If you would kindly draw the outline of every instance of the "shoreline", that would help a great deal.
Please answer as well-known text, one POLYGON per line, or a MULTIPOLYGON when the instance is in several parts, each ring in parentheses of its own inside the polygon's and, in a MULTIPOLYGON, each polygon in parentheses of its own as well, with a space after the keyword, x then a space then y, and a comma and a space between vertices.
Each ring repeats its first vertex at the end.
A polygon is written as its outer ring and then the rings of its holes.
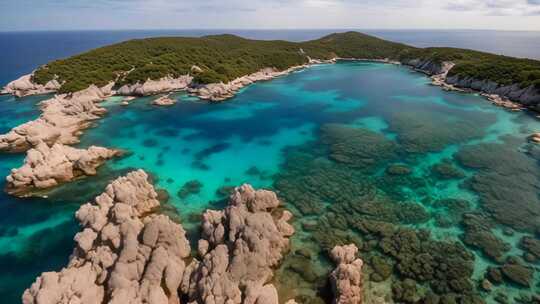
MULTIPOLYGON (((148 92, 150 96, 167 94, 151 102, 156 106, 168 106, 173 105, 174 101, 167 98, 171 93, 184 91, 191 95, 212 103, 221 102, 232 98, 243 88, 257 82, 270 80, 321 64, 334 64, 340 62, 371 62, 396 65, 404 65, 416 72, 420 72, 430 77, 432 85, 440 87, 442 90, 478 94, 497 106, 513 111, 529 110, 536 113, 535 110, 496 94, 490 94, 472 89, 461 88, 447 82, 448 73, 455 65, 451 62, 444 62, 440 65, 431 65, 432 70, 439 72, 435 74, 428 70, 416 67, 409 62, 400 62, 388 59, 346 58, 337 57, 327 60, 312 59, 308 57, 308 63, 280 71, 274 68, 266 68, 253 73, 235 79, 227 84, 221 83, 216 83, 197 86, 192 83, 193 78, 188 74, 175 79, 169 77, 161 80, 148 80, 152 83, 145 89, 145 84, 136 84, 126 88, 126 84, 118 90, 113 90, 114 83, 110 83, 102 88, 92 86, 84 90, 69 94, 60 94, 40 103, 42 114, 36 119, 25 123, 0 136, 0 151, 16 153, 26 152, 44 142, 50 146, 57 144, 72 145, 77 143, 84 130, 91 127, 93 121, 100 119, 107 111, 98 105, 110 96, 124 96, 123 106, 129 105, 129 101, 148 92), (137 94, 125 95, 126 92, 138 92, 143 94, 137 94)), ((38 90, 31 89, 29 93, 14 91, 12 95, 19 96, 41 95, 38 90)), ((24 75, 16 81, 23 79, 27 85, 31 75, 24 75)), ((11 89, 17 86, 11 84, 11 89)), ((51 94, 47 92, 42 94, 51 94)))

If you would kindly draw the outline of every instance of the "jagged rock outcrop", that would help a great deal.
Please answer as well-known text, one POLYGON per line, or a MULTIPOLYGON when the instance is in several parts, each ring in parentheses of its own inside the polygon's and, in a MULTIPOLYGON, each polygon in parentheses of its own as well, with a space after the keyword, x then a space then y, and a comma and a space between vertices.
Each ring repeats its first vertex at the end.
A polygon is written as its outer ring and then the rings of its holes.
POLYGON ((493 81, 487 80, 479 80, 472 77, 465 77, 457 75, 449 75, 450 70, 453 68, 454 64, 450 62, 445 62, 439 63, 430 59, 409 59, 401 61, 403 64, 408 65, 419 71, 423 72, 433 77, 434 84, 439 85, 447 89, 463 89, 479 91, 485 94, 488 99, 496 104, 512 109, 517 109, 517 107, 508 101, 518 102, 523 105, 534 109, 540 112, 540 88, 532 86, 521 88, 519 84, 505 85, 501 85, 493 81))
POLYGON ((55 143, 68 144, 73 144, 78 142, 78 138, 81 130, 89 127, 93 121, 99 118, 107 111, 96 103, 101 101, 111 94, 112 83, 104 87, 100 88, 92 86, 84 90, 71 94, 66 94, 58 95, 41 103, 41 107, 42 113, 39 118, 16 127, 6 134, 0 136, 0 151, 15 152, 23 152, 35 146, 41 142, 45 142, 51 146, 55 143))
POLYGON ((152 213, 159 206, 158 195, 148 180, 147 174, 140 170, 119 178, 108 185, 105 191, 92 202, 85 204, 77 211, 76 216, 83 230, 75 236, 76 246, 67 267, 58 272, 45 272, 23 294, 22 300, 23 304, 66 303, 76 303, 87 304, 110 303, 120 304, 129 303, 179 304, 178 290, 181 283, 185 267, 184 259, 189 256, 190 248, 182 226, 173 222, 166 216, 152 213))
POLYGON ((334 294, 334 304, 359 304, 363 302, 362 279, 362 271, 363 261, 356 257, 358 249, 353 243, 349 245, 337 246, 331 250, 330 255, 332 259, 337 265, 330 275, 330 280, 334 294))
POLYGON ((71 181, 81 176, 88 176, 96 174, 96 169, 108 159, 120 154, 120 151, 93 146, 87 149, 78 149, 57 143, 50 148, 46 143, 42 142, 34 148, 28 151, 23 166, 18 169, 12 169, 10 174, 6 179, 7 183, 6 187, 6 191, 10 194, 18 196, 31 196, 33 192, 53 187, 63 183, 71 181))
POLYGON ((202 238, 198 244, 198 249, 201 259, 193 261, 187 268, 182 285, 182 290, 193 303, 208 303, 223 304, 244 303, 248 304, 259 303, 278 304, 278 297, 276 288, 269 282, 273 275, 272 268, 278 265, 289 245, 289 237, 294 233, 294 229, 288 222, 292 216, 291 212, 278 210, 279 202, 274 192, 262 190, 255 191, 250 185, 244 185, 235 189, 230 198, 229 205, 222 211, 209 210, 204 213, 202 227, 202 238))
POLYGON ((169 95, 167 95, 158 98, 152 101, 152 104, 158 106, 170 106, 175 104, 176 103, 176 99, 170 98, 169 95))
POLYGON ((481 81, 468 77, 462 77, 455 75, 446 78, 446 82, 457 87, 462 88, 470 89, 493 95, 498 95, 520 103, 526 106, 531 107, 536 110, 540 110, 540 89, 533 86, 522 88, 518 84, 508 85, 500 85, 492 81, 486 80, 481 81))
POLYGON ((119 95, 134 96, 146 96, 175 91, 185 90, 191 84, 193 77, 189 75, 183 75, 177 78, 169 77, 165 77, 158 80, 153 80, 149 79, 143 83, 129 84, 124 85, 115 92, 119 95))
POLYGON ((228 83, 214 83, 203 85, 199 85, 188 89, 188 91, 202 99, 218 102, 231 98, 242 88, 255 82, 269 80, 273 78, 285 75, 307 66, 296 66, 283 71, 272 68, 266 68, 259 71, 233 80, 228 83))
POLYGON ((32 74, 28 74, 21 77, 7 84, 4 88, 1 93, 4 94, 10 94, 14 95, 18 97, 22 97, 32 95, 51 93, 56 91, 60 88, 61 84, 55 79, 52 80, 43 85, 32 82, 32 74))

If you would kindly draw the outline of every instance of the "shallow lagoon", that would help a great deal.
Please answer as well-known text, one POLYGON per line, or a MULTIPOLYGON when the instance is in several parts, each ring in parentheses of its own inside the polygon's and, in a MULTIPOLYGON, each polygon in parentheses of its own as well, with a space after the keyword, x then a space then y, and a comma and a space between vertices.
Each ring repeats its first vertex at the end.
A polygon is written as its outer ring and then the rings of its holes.
MULTIPOLYGON (((429 85, 429 78, 403 67, 372 63, 347 62, 334 65, 321 65, 280 78, 248 87, 234 98, 222 104, 209 104, 181 93, 174 95, 180 101, 172 107, 159 108, 150 105, 152 98, 139 98, 126 107, 120 105, 120 98, 114 97, 104 103, 110 112, 82 137, 80 146, 99 145, 124 149, 129 154, 102 167, 97 176, 63 186, 51 192, 48 199, 18 200, 0 193, 0 295, 10 303, 18 302, 22 292, 39 272, 57 269, 66 262, 73 246, 72 237, 78 231, 72 215, 80 204, 101 192, 108 181, 132 168, 142 168, 153 174, 159 187, 169 193, 168 214, 176 213, 193 236, 197 234, 198 214, 207 208, 221 208, 228 187, 248 182, 257 187, 274 188, 296 216, 292 250, 277 273, 276 281, 282 294, 294 296, 306 303, 325 298, 325 278, 330 268, 324 251, 339 242, 355 242, 361 247, 370 294, 382 293, 401 301, 417 300, 433 293, 449 298, 455 295, 481 296, 491 303, 500 291, 512 298, 530 294, 539 288, 540 272, 536 271, 530 288, 507 283, 494 287, 491 293, 483 293, 478 286, 488 266, 500 266, 508 256, 520 257, 525 254, 518 244, 523 236, 538 237, 540 206, 538 195, 540 189, 539 148, 526 143, 529 134, 540 129, 540 122, 526 113, 514 113, 492 106, 481 97, 444 91, 429 85), (405 241, 419 244, 405 252, 391 248, 404 246, 405 241), (487 244, 478 240, 479 236, 493 240, 487 244), (451 266, 467 270, 453 273, 451 266), (440 277, 442 272, 452 273, 453 277, 440 277)), ((0 127, 2 132, 38 115, 35 105, 40 98, 33 97, 17 101, 3 95, 0 101, 0 127)), ((10 168, 20 166, 22 155, 0 155, 0 175, 7 175, 10 168)), ((535 263, 518 262, 531 268, 539 266, 535 263)))

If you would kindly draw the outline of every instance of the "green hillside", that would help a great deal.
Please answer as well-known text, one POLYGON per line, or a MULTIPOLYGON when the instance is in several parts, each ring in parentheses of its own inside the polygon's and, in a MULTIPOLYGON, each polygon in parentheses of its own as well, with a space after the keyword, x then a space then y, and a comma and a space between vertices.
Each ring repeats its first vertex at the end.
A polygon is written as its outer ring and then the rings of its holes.
POLYGON ((381 59, 386 58, 397 60, 414 58, 431 59, 437 62, 451 60, 457 63, 456 67, 451 71, 450 75, 470 76, 480 79, 489 79, 502 84, 519 83, 523 86, 534 84, 540 86, 540 61, 520 59, 467 50, 447 48, 429 48, 421 49, 355 32, 332 34, 319 39, 305 42, 269 41, 251 40, 232 35, 221 35, 192 38, 175 37, 140 39, 132 40, 100 48, 65 59, 54 61, 38 69, 34 76, 34 81, 43 84, 55 77, 62 83, 61 92, 72 92, 83 89, 93 84, 102 86, 113 80, 119 85, 152 79, 158 79, 168 75, 175 77, 189 73, 193 65, 199 66, 203 71, 193 76, 198 83, 226 82, 243 75, 252 73, 266 67, 282 69, 306 63, 309 57, 319 59, 328 59, 336 57, 351 58, 381 59))

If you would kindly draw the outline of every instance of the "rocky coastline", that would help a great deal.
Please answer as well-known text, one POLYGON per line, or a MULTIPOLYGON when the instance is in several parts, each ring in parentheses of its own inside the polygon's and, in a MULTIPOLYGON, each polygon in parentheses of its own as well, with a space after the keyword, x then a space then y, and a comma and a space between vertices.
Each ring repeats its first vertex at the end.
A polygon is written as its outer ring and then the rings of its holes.
POLYGON ((68 145, 78 143, 81 131, 91 126, 92 122, 98 119, 106 113, 105 109, 100 107, 98 103, 111 95, 112 84, 99 88, 96 86, 92 86, 85 90, 70 94, 65 94, 57 95, 50 99, 44 101, 40 104, 42 113, 37 119, 28 122, 14 128, 6 134, 0 136, 0 151, 16 153, 26 151, 38 145, 39 143, 44 142, 51 146, 57 143, 68 145))
POLYGON ((84 176, 91 176, 96 174, 96 169, 109 159, 120 155, 121 151, 92 146, 87 149, 78 149, 57 143, 50 148, 46 143, 42 142, 35 147, 29 150, 26 157, 23 165, 17 169, 12 169, 10 175, 6 177, 6 192, 11 195, 22 197, 33 196, 42 191, 84 176))
MULTIPOLYGON (((187 303, 261 303, 278 304, 280 299, 276 289, 271 282, 273 272, 289 248, 289 239, 295 232, 289 221, 293 218, 291 213, 282 209, 275 193, 264 190, 254 190, 249 184, 235 188, 229 199, 228 205, 223 211, 208 210, 202 215, 201 238, 193 257, 186 233, 181 224, 174 222, 167 216, 159 213, 160 204, 158 195, 144 171, 138 170, 117 179, 107 186, 106 190, 92 201, 80 207, 75 216, 83 229, 74 238, 76 244, 67 266, 57 272, 44 272, 24 293, 21 300, 25 304, 50 303, 131 303, 178 304, 185 299, 187 303)), ((353 245, 334 248, 331 253, 338 266, 330 275, 336 294, 336 303, 351 304, 362 304, 362 261, 356 257, 358 249, 353 245)))
POLYGON ((414 59, 410 60, 403 60, 403 64, 411 67, 415 70, 431 76, 433 85, 439 86, 446 90, 474 93, 479 93, 495 105, 514 111, 521 110, 527 108, 540 113, 540 91, 533 86, 521 88, 517 84, 511 85, 500 85, 494 82, 486 80, 482 81, 471 78, 461 78, 458 76, 449 76, 449 72, 456 64, 449 62, 438 63, 431 60, 414 59))

